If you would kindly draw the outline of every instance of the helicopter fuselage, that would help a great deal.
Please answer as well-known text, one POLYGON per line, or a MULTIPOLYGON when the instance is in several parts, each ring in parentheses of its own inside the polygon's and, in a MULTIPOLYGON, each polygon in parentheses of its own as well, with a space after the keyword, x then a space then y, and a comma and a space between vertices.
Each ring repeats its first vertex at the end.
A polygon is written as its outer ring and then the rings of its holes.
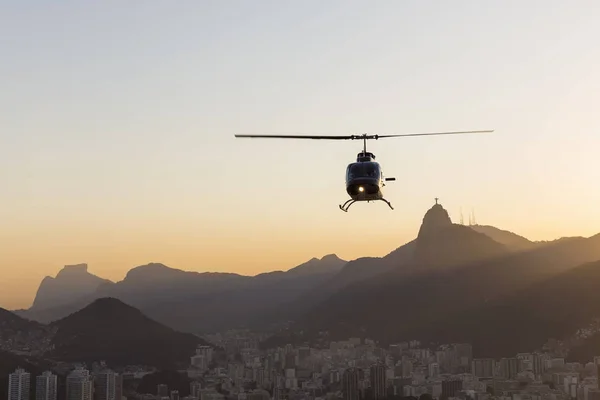
POLYGON ((375 156, 371 153, 362 152, 358 154, 356 162, 348 165, 346 171, 346 191, 353 201, 374 201, 383 199, 382 188, 385 184, 381 167, 378 163, 374 161, 375 156))

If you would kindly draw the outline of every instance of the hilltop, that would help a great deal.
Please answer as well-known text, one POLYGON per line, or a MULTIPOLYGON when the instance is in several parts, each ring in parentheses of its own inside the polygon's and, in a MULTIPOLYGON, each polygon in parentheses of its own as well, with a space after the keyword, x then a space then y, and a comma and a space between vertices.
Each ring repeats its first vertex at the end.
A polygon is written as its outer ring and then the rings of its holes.
POLYGON ((47 355, 62 361, 87 362, 104 360, 111 365, 147 365, 162 368, 172 368, 181 364, 187 366, 197 346, 207 344, 204 340, 194 335, 178 332, 146 317, 142 312, 116 299, 110 298, 102 298, 73 314, 52 324, 57 330, 52 342, 56 348, 47 355))

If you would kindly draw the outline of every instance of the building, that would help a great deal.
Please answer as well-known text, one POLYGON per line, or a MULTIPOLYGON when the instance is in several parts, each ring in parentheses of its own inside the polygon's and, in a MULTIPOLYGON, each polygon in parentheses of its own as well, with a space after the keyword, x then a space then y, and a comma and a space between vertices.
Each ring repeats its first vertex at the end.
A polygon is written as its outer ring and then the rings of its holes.
POLYGON ((516 358, 502 358, 499 363, 499 375, 506 379, 515 379, 519 371, 519 360, 516 358))
POLYGON ((473 352, 471 344, 467 343, 462 343, 460 344, 455 344, 456 355, 458 364, 464 370, 468 369, 471 364, 473 357, 473 352))
POLYGON ((491 378, 494 376, 495 364, 495 360, 490 358, 485 359, 473 359, 472 364, 472 374, 479 378, 491 378))
POLYGON ((78 367, 68 375, 66 381, 66 400, 92 400, 94 390, 92 377, 87 369, 82 367, 78 367))
POLYGON ((8 400, 29 400, 30 392, 30 374, 23 369, 17 368, 14 372, 9 375, 8 396, 8 400))
POLYGON ((57 375, 52 374, 50 371, 46 371, 41 375, 36 378, 36 400, 57 400, 57 389, 58 391, 57 375))
POLYGON ((451 397, 456 397, 457 393, 462 390, 463 384, 462 380, 448 380, 442 382, 442 390, 441 399, 447 399, 451 397))
POLYGON ((360 398, 359 384, 360 376, 358 368, 349 368, 344 371, 342 378, 342 382, 343 400, 359 400, 360 398))
POLYGON ((157 397, 160 398, 169 397, 169 390, 167 385, 163 384, 159 384, 157 387, 157 397))
POLYGON ((403 356, 401 362, 401 376, 404 377, 409 377, 412 375, 413 371, 413 362, 405 356, 403 356))
POLYGON ((438 363, 432 363, 428 365, 428 374, 429 378, 437 378, 440 374, 440 367, 438 363))
POLYGON ((111 370, 106 369, 95 374, 94 379, 94 400, 121 400, 122 394, 122 379, 120 375, 111 370))
POLYGON ((386 367, 382 364, 375 364, 370 369, 370 377, 372 392, 373 399, 382 399, 387 397, 386 367))
POLYGON ((201 391, 202 390, 201 383, 196 381, 194 381, 190 383, 190 396, 198 400, 200 399, 201 391))

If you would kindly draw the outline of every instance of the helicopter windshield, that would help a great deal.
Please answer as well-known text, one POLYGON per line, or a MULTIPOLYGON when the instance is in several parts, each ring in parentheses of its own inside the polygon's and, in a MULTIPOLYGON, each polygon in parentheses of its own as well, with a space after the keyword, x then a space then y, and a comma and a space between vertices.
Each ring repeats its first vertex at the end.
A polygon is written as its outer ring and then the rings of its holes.
POLYGON ((380 179, 380 169, 378 163, 372 162, 362 162, 358 163, 353 163, 348 166, 347 175, 348 181, 356 178, 367 178, 380 179))

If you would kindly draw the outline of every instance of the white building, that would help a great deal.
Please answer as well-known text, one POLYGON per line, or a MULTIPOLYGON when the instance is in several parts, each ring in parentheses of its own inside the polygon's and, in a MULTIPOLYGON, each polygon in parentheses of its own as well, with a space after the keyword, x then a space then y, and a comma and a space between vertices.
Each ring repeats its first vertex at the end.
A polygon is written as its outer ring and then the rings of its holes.
POLYGON ((20 368, 17 368, 15 372, 9 375, 8 396, 8 400, 29 400, 30 390, 30 375, 31 374, 20 368))

